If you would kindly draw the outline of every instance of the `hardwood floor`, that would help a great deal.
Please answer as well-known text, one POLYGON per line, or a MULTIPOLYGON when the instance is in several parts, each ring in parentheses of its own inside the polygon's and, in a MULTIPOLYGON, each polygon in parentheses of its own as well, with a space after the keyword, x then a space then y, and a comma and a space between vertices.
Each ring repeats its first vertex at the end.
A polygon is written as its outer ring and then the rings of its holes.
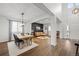
MULTIPOLYGON (((76 42, 72 40, 61 39, 57 39, 57 46, 55 47, 51 46, 50 41, 50 39, 42 39, 34 38, 33 41, 38 44, 39 44, 39 46, 24 53, 18 56, 74 56, 75 54, 76 48, 74 44, 76 42)), ((3 55, 8 55, 8 51, 7 44, 5 43, 0 43, 0 53, 1 57, 3 55)))
POLYGON ((0 56, 8 56, 9 54, 8 55, 8 50, 7 43, 0 43, 0 56))
POLYGON ((44 40, 40 39, 38 40, 37 38, 35 42, 39 44, 39 47, 33 49, 29 51, 22 54, 20 55, 25 56, 25 55, 32 56, 74 56, 75 55, 76 47, 74 46, 74 42, 70 40, 57 39, 57 46, 55 47, 51 46, 50 41, 51 40, 46 40, 42 39, 44 40))

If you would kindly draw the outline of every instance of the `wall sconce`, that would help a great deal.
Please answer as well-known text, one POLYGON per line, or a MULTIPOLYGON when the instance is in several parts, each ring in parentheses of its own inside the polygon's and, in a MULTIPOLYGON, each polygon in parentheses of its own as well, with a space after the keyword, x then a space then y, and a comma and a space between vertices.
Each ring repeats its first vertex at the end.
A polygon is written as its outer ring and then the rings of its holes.
POLYGON ((78 14, 79 12, 79 8, 76 8, 72 10, 73 15, 74 14, 78 14))

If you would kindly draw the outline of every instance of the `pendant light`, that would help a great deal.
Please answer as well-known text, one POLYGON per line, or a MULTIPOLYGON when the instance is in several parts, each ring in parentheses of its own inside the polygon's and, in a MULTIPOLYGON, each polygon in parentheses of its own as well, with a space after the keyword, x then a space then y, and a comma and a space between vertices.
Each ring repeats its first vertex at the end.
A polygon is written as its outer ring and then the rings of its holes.
POLYGON ((22 27, 24 24, 23 18, 24 14, 23 12, 21 13, 22 17, 22 27))
POLYGON ((21 16, 22 14, 22 26, 21 24, 22 28, 22 35, 24 35, 24 20, 23 19, 24 13, 22 11, 21 16))

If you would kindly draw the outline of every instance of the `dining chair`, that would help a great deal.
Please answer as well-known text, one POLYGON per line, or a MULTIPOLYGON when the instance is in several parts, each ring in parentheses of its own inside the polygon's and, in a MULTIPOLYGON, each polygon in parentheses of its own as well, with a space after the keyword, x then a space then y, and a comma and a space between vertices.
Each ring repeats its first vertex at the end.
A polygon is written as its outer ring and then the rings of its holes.
POLYGON ((13 35, 15 39, 15 43, 19 48, 22 43, 23 46, 24 42, 23 40, 18 38, 17 35, 13 34, 13 35))

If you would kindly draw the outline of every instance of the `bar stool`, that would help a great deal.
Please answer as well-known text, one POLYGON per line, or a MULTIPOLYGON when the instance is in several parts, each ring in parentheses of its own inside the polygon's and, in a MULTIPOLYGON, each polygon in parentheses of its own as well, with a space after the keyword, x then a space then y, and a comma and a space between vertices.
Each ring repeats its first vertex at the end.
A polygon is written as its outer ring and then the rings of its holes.
POLYGON ((77 46, 76 50, 76 54, 74 55, 78 56, 78 52, 79 44, 77 43, 75 43, 75 46, 77 46))

